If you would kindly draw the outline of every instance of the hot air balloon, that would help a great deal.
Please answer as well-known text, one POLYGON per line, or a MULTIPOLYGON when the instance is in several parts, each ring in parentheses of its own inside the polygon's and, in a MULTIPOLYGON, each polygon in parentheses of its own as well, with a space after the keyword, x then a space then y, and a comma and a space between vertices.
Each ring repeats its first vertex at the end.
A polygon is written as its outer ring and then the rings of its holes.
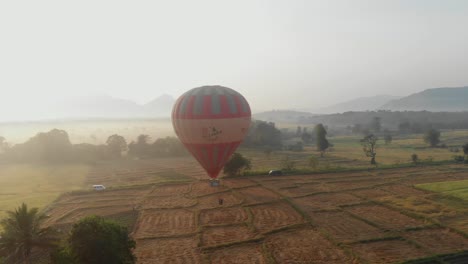
POLYGON ((174 105, 172 113, 172 122, 176 134, 185 147, 189 151, 205 170, 211 179, 217 179, 221 170, 239 145, 240 145, 247 133, 251 122, 251 112, 249 104, 241 94, 232 89, 221 86, 204 86, 192 89, 180 96, 174 105))

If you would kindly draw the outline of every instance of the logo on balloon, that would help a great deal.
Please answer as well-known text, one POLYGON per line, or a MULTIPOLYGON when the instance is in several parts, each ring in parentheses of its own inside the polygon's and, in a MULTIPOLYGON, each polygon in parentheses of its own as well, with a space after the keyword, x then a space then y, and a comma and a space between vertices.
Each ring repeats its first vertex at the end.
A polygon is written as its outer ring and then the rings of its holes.
POLYGON ((222 134, 222 131, 217 129, 218 128, 213 127, 209 127, 207 128, 203 128, 203 138, 204 138, 210 141, 215 141, 217 140, 219 135, 222 134))

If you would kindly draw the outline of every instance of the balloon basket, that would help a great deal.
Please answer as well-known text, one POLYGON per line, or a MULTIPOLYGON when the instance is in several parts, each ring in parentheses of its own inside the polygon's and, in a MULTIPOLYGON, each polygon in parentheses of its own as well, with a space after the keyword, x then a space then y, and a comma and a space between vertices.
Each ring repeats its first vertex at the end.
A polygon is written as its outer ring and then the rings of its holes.
POLYGON ((220 181, 217 179, 214 179, 210 180, 210 186, 213 187, 219 187, 220 185, 220 181))

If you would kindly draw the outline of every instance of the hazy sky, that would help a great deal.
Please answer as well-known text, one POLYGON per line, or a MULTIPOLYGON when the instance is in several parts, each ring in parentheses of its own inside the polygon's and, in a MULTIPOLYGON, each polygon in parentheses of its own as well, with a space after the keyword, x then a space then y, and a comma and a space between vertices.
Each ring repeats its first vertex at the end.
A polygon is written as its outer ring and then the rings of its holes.
POLYGON ((276 0, 196 1, 115 1, 48 1, 0 1, 0 86, 1 108, 24 105, 29 108, 57 100, 65 96, 105 94, 130 99, 142 103, 165 93, 176 96, 188 89, 206 84, 219 84, 233 88, 244 94, 255 111, 285 108, 315 108, 357 97, 379 94, 405 95, 432 87, 468 85, 468 1, 444 0, 437 1, 425 0, 311 1, 276 0))

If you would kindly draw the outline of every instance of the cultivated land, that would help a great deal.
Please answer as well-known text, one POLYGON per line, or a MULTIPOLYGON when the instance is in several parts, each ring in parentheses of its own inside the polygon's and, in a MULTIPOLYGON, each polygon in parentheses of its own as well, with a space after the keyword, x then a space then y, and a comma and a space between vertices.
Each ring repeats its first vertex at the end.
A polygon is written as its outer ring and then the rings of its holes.
POLYGON ((272 176, 257 176, 223 179, 221 187, 210 187, 201 168, 189 158, 161 160, 138 160, 97 165, 90 170, 85 180, 86 184, 100 183, 110 187, 107 191, 97 192, 85 191, 65 194, 47 208, 46 213, 50 215, 47 224, 56 226, 67 231, 75 221, 87 215, 95 214, 104 216, 126 225, 137 242, 136 254, 140 263, 397 263, 415 259, 428 258, 435 263, 446 261, 468 261, 465 255, 452 255, 468 250, 468 211, 465 201, 453 197, 419 188, 420 184, 468 180, 468 166, 460 165, 421 166, 415 167, 335 173, 319 173, 307 175, 272 176), (224 205, 218 205, 218 198, 224 198, 224 205))
MULTIPOLYGON (((395 137, 391 145, 385 146, 382 141, 378 149, 378 168, 371 167, 358 142, 360 137, 334 137, 328 138, 335 146, 321 159, 312 146, 307 146, 303 152, 279 151, 267 152, 249 149, 239 149, 241 153, 252 160, 253 170, 250 177, 223 179, 221 187, 210 187, 205 173, 192 157, 133 160, 127 159, 83 165, 0 164, 0 210, 10 210, 25 202, 32 207, 39 207, 50 216, 46 224, 56 226, 65 233, 74 222, 88 215, 101 215, 127 226, 137 242, 136 254, 140 263, 395 263, 418 259, 427 259, 427 263, 468 263, 468 201, 468 165, 454 164, 452 156, 461 154, 450 152, 448 148, 428 148, 422 140, 422 134, 395 137), (295 162, 297 175, 264 177, 266 171, 280 168, 286 156, 295 162), (102 184, 109 188, 105 191, 97 192, 90 191, 92 184, 102 184), (410 164, 410 156, 415 152, 422 161, 417 165, 410 164), (312 155, 318 162, 314 168, 308 161, 312 155), (224 205, 218 205, 218 198, 224 198, 224 205)), ((445 131, 440 139, 448 146, 459 146, 468 141, 467 131, 445 131)))

